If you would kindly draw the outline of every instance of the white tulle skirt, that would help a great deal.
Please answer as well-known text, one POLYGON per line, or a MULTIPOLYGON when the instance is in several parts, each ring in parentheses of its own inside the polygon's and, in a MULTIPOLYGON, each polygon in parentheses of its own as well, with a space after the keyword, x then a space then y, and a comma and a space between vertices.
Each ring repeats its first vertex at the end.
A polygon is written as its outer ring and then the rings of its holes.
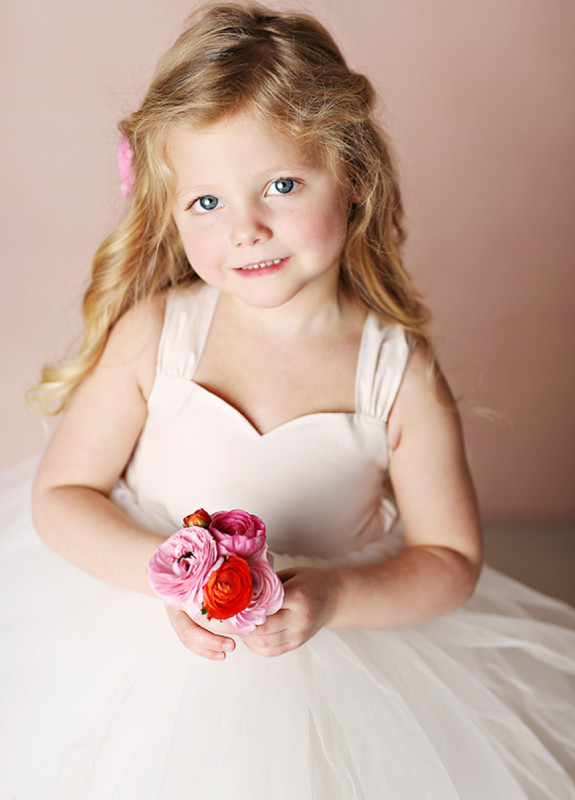
POLYGON ((255 655, 240 644, 224 663, 207 662, 184 649, 173 633, 161 602, 100 583, 82 573, 45 548, 32 531, 28 506, 32 462, 3 476, 0 554, 0 631, 1 641, 0 720, 0 800, 350 800, 561 800, 575 797, 575 611, 487 568, 470 603, 446 617, 398 631, 323 631, 298 650, 272 660, 255 655))

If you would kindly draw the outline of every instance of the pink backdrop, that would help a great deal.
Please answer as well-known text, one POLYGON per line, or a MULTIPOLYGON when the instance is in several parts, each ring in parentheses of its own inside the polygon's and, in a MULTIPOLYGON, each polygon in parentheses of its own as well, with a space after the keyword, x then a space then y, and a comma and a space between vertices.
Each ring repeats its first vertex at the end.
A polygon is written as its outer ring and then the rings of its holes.
MULTIPOLYGON (((435 314, 434 327, 443 364, 457 393, 466 394, 465 408, 481 403, 508 414, 508 422, 490 423, 466 417, 469 451, 485 516, 489 519, 566 521, 575 518, 575 393, 573 300, 575 286, 573 217, 575 186, 575 5, 569 0, 485 0, 481 2, 408 0, 311 0, 305 6, 331 27, 354 67, 369 74, 381 94, 402 167, 410 234, 406 257, 435 314)), ((156 59, 173 38, 192 5, 182 0, 114 0, 85 4, 72 0, 31 0, 3 5, 0 21, 3 123, 1 127, 2 234, 0 467, 41 449, 43 434, 21 398, 26 387, 36 380, 41 363, 59 355, 79 330, 78 308, 92 253, 122 211, 115 165, 116 121, 137 103, 156 59)))

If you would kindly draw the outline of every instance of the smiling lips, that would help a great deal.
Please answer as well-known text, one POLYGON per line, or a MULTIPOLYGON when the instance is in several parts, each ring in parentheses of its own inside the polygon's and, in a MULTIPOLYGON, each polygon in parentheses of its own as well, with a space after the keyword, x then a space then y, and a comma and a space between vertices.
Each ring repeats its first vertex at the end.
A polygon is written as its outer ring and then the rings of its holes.
POLYGON ((252 275, 257 274, 275 272, 286 262, 285 258, 281 259, 276 259, 249 264, 235 269, 234 272, 252 275))

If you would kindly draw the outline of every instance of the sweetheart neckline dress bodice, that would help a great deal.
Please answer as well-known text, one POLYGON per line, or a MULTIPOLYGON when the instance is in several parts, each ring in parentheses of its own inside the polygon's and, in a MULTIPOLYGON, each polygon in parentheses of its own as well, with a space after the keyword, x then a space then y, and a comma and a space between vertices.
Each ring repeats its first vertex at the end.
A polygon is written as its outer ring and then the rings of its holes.
POLYGON ((126 473, 126 482, 141 505, 162 504, 175 525, 198 506, 213 511, 240 507, 260 516, 266 522, 269 545, 275 552, 327 558, 349 554, 381 540, 391 527, 396 514, 387 475, 389 457, 386 424, 411 351, 401 328, 382 324, 372 313, 366 317, 358 357, 355 392, 355 413, 319 412, 292 419, 262 435, 237 409, 193 380, 205 345, 219 292, 204 284, 196 284, 182 291, 173 292, 168 299, 155 381, 148 402, 148 419, 126 473))

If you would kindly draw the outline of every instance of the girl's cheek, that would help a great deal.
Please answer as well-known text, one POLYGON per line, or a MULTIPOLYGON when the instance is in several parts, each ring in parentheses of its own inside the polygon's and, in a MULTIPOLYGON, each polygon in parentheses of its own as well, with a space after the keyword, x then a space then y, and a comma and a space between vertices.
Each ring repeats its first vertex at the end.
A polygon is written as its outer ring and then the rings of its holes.
POLYGON ((185 252, 191 265, 200 269, 204 266, 208 268, 214 263, 217 257, 217 243, 211 240, 211 238, 195 234, 182 237, 185 252))
POLYGON ((312 247, 319 247, 336 248, 341 246, 345 238, 347 226, 347 222, 335 208, 333 214, 314 215, 302 221, 299 227, 299 237, 301 242, 306 245, 312 247))

